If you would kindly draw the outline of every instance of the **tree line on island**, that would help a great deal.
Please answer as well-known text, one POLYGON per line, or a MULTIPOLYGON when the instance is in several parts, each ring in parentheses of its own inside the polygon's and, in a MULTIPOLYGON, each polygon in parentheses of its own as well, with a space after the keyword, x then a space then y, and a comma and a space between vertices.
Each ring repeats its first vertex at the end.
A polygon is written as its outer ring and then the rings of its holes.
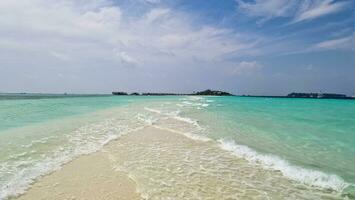
POLYGON ((223 91, 207 89, 207 90, 197 92, 189 93, 154 93, 156 92, 140 93, 134 92, 129 94, 126 92, 112 92, 113 95, 118 95, 145 96, 166 96, 187 95, 196 95, 217 96, 231 96, 250 97, 258 97, 279 98, 302 98, 323 99, 355 99, 355 97, 350 97, 343 94, 323 93, 291 93, 285 96, 266 96, 244 95, 234 95, 230 93, 223 91))
POLYGON ((206 90, 197 92, 189 93, 156 93, 152 92, 144 93, 140 93, 134 92, 129 94, 126 92, 112 92, 113 95, 129 95, 136 96, 140 95, 147 96, 168 96, 175 95, 200 95, 217 96, 235 96, 232 94, 227 92, 215 90, 211 90, 210 89, 206 90))

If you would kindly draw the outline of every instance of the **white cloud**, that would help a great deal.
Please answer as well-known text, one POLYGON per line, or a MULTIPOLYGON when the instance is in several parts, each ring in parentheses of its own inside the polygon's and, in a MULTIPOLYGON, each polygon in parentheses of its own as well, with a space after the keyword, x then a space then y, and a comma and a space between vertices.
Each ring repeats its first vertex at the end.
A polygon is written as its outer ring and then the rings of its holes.
POLYGON ((349 2, 348 1, 336 2, 333 0, 296 0, 298 1, 290 0, 271 0, 267 1, 263 0, 255 0, 251 2, 246 2, 243 0, 236 0, 238 4, 239 11, 243 12, 250 16, 262 18, 262 22, 273 18, 282 17, 286 17, 293 18, 292 23, 315 19, 326 15, 338 12, 346 8, 346 6, 349 2))
POLYGON ((120 59, 118 60, 124 64, 136 64, 140 63, 138 61, 134 59, 129 55, 125 52, 117 52, 116 54, 118 59, 120 59))
POLYGON ((261 0, 256 0, 252 2, 244 2, 244 0, 236 0, 239 6, 239 9, 247 14, 251 16, 260 17, 262 17, 266 19, 270 19, 276 17, 284 17, 289 16, 291 10, 295 4, 295 1, 289 0, 267 0, 269 1, 261 0))
POLYGON ((251 74, 256 72, 262 68, 262 65, 255 61, 243 61, 239 63, 234 67, 233 72, 234 75, 246 75, 251 74))
MULTIPOLYGON (((19 51, 27 51, 31 53, 48 52, 62 52, 71 53, 70 57, 95 59, 116 60, 117 53, 111 53, 115 49, 122 53, 118 54, 124 61, 140 60, 143 65, 158 60, 173 62, 198 60, 203 61, 221 60, 226 54, 247 54, 255 45, 255 39, 244 35, 238 35, 230 30, 217 28, 210 26, 193 26, 187 15, 168 9, 153 8, 140 16, 129 16, 129 13, 124 13, 118 5, 111 5, 109 1, 100 1, 96 4, 91 1, 90 6, 86 6, 84 0, 77 4, 66 0, 55 1, 51 0, 25 0, 21 1, 3 0, 0 4, 0 11, 3 16, 0 20, 1 42, 6 43, 19 51)), ((6 49, 6 46, 0 46, 0 48, 6 49)))
POLYGON ((150 24, 155 22, 159 20, 159 19, 161 20, 168 19, 171 13, 172 12, 168 9, 164 9, 156 8, 157 9, 153 9, 145 15, 146 16, 142 19, 143 21, 143 23, 150 24), (167 18, 164 18, 165 17, 167 18))
POLYGON ((318 50, 325 50, 344 49, 355 50, 355 32, 350 35, 345 37, 338 38, 324 41, 317 44, 313 47, 313 49, 318 50))
POLYGON ((298 22, 307 20, 311 20, 320 17, 330 14, 338 12, 344 9, 345 7, 348 3, 346 2, 336 2, 333 0, 315 0, 311 1, 309 0, 305 0, 307 1, 303 1, 297 14, 294 20, 294 22, 298 22))
POLYGON ((115 4, 108 0, 23 0, 19 1, 7 0, 0 0, 0 7, 0 72, 0 89, 14 88, 21 91, 27 88, 35 88, 34 84, 28 82, 26 77, 22 78, 22 72, 37 76, 38 87, 47 87, 60 92, 63 85, 59 85, 50 78, 56 74, 64 74, 63 80, 71 75, 78 77, 65 82, 67 88, 91 88, 95 89, 110 88, 119 85, 126 88, 163 87, 163 82, 175 80, 175 89, 181 83, 175 77, 177 73, 184 77, 199 78, 204 73, 211 73, 211 71, 229 67, 228 59, 245 55, 252 55, 260 53, 257 47, 260 43, 261 39, 257 36, 194 22, 190 14, 176 11, 172 8, 163 8, 150 5, 144 8, 144 12, 132 14, 129 9, 136 9, 128 6, 115 4), (9 75, 19 78, 7 84, 2 84, 9 75), (140 79, 136 84, 130 79, 140 79), (154 74, 154 81, 147 74, 154 74), (152 85, 144 84, 150 81, 152 85))

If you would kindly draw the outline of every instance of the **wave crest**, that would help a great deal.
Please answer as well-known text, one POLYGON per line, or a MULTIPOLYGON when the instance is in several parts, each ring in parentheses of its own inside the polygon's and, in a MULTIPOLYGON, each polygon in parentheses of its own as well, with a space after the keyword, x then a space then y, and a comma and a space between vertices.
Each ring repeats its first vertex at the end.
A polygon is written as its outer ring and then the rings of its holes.
POLYGON ((284 176, 304 184, 323 188, 330 189, 337 191, 341 191, 350 185, 338 176, 333 174, 327 174, 323 172, 315 170, 309 169, 304 168, 290 164, 289 162, 278 157, 279 156, 261 154, 250 148, 246 146, 237 144, 233 141, 222 139, 218 140, 218 141, 221 148, 230 152, 235 155, 239 157, 243 157, 251 163, 258 164, 262 166, 263 168, 280 171, 284 176))

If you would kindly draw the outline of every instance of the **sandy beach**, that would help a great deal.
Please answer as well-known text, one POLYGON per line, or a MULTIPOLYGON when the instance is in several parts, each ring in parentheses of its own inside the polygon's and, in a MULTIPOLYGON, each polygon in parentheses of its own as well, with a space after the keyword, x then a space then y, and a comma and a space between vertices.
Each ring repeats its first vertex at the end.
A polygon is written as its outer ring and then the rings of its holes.
POLYGON ((112 200, 116 199, 125 200, 141 199, 139 195, 136 191, 135 183, 124 173, 113 169, 107 154, 103 152, 99 152, 91 155, 83 156, 65 165, 62 169, 44 177, 39 179, 38 182, 34 183, 27 193, 17 198, 21 200, 30 200, 51 199, 55 200, 64 199, 85 199, 89 200, 98 199, 112 200))
POLYGON ((256 168, 251 168, 247 161, 243 159, 237 159, 217 147, 214 143, 195 140, 159 127, 148 126, 140 130, 123 136, 105 146, 101 151, 88 155, 83 156, 65 165, 59 170, 41 178, 33 184, 25 194, 16 199, 23 200, 58 199, 165 199, 169 198, 176 199, 235 199, 242 198, 263 199, 267 197, 275 199, 282 199, 288 197, 295 199, 307 199, 311 198, 320 199, 325 198, 336 199, 331 194, 315 189, 306 188, 300 184, 295 187, 285 187, 295 184, 277 173, 256 168), (220 159, 219 163, 215 163, 216 157, 220 159), (277 179, 270 179, 276 176, 281 176, 277 179))

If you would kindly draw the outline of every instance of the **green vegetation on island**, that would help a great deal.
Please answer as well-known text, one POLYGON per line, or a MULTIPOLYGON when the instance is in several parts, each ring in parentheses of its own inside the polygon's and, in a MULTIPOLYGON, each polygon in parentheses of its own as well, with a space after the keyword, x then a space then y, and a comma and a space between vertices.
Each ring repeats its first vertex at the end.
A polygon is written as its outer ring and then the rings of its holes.
MULTIPOLYGON (((134 95, 151 96, 168 96, 185 95, 199 95, 216 96, 234 96, 234 95, 227 92, 222 91, 214 90, 207 89, 207 90, 191 93, 160 93, 152 92, 144 93, 140 94, 136 92, 130 94, 130 95, 134 95)), ((111 93, 114 95, 128 95, 128 93, 126 92, 118 91, 116 92, 116 91, 111 93)))

